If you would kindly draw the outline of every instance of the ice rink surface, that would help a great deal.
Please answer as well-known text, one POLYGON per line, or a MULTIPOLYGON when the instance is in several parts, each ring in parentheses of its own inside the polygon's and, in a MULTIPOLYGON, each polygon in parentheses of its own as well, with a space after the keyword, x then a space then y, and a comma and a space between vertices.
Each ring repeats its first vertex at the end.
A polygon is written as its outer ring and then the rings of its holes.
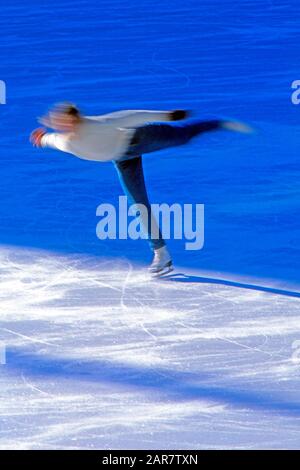
POLYGON ((0 78, 7 84, 7 104, 0 107, 1 134, 0 235, 0 340, 7 363, 0 365, 0 449, 220 449, 299 448, 300 436, 300 325, 299 118, 300 108, 291 103, 291 82, 299 78, 299 10, 297 1, 224 0, 148 1, 83 0, 15 1, 2 7, 0 20, 1 50, 0 78), (198 252, 184 251, 184 241, 171 240, 169 244, 175 263, 175 272, 161 280, 149 280, 145 269, 151 257, 146 242, 109 240, 100 242, 96 237, 96 207, 101 203, 116 203, 121 192, 112 164, 88 163, 50 150, 42 152, 29 146, 28 135, 50 104, 67 99, 76 102, 88 116, 120 109, 190 109, 203 118, 218 116, 244 120, 255 126, 256 134, 249 136, 215 133, 196 140, 189 146, 145 157, 144 166, 151 202, 205 204, 205 246, 198 252))
POLYGON ((1 448, 37 449, 54 448, 152 449, 277 448, 298 448, 300 435, 299 362, 299 344, 295 343, 300 337, 300 303, 295 293, 256 288, 252 289, 246 284, 227 283, 221 280, 177 269, 174 274, 160 280, 150 280, 143 270, 135 268, 126 260, 115 262, 72 256, 53 255, 45 252, 13 251, 7 247, 1 254, 1 313, 0 332, 2 343, 7 345, 6 364, 1 366, 1 448))

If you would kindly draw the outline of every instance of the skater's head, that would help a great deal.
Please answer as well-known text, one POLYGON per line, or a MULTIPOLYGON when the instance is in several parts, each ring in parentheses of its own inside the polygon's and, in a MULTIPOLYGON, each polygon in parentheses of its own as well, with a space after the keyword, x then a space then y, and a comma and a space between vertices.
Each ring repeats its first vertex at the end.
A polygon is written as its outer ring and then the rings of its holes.
POLYGON ((76 128, 81 121, 81 117, 80 113, 78 109, 74 104, 70 103, 59 103, 52 108, 47 115, 39 120, 46 126, 59 131, 66 132, 71 132, 76 130, 76 128))

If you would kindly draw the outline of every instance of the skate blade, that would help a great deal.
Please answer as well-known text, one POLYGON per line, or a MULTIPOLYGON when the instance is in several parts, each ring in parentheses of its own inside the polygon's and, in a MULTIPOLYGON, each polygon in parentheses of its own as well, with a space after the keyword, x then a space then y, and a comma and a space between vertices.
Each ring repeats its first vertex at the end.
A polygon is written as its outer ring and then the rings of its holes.
POLYGON ((174 270, 174 268, 172 264, 170 265, 165 267, 161 270, 160 271, 155 273, 151 273, 151 277, 154 278, 158 278, 163 276, 169 273, 174 270))

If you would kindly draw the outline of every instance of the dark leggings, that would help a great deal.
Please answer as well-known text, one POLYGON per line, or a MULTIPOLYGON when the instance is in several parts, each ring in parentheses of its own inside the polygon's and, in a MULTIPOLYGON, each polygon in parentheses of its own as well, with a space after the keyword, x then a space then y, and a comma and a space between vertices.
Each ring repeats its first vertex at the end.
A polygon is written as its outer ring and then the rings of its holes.
POLYGON ((148 197, 145 184, 142 162, 141 154, 155 151, 184 144, 194 137, 202 133, 219 129, 221 128, 222 121, 218 120, 203 121, 195 120, 191 120, 180 123, 151 123, 137 128, 130 145, 129 149, 123 157, 114 163, 117 170, 122 187, 129 200, 129 204, 143 204, 147 209, 147 220, 145 224, 148 228, 148 239, 152 250, 160 248, 165 245, 162 235, 158 228, 156 233, 159 234, 157 239, 151 238, 151 224, 157 224, 151 212, 151 208, 148 197))
POLYGON ((145 184, 142 162, 142 158, 139 156, 137 157, 115 162, 114 163, 118 173, 121 184, 125 194, 128 198, 129 204, 143 204, 147 209, 147 220, 144 225, 141 219, 142 225, 149 227, 148 228, 148 240, 152 250, 160 248, 165 245, 165 241, 163 239, 160 231, 157 227, 158 238, 151 238, 151 223, 152 225, 152 234, 154 229, 154 223, 157 226, 157 222, 152 214, 145 184))
POLYGON ((217 120, 201 121, 197 119, 191 119, 186 121, 171 123, 150 123, 136 128, 135 132, 128 149, 122 160, 130 157, 152 152, 176 146, 184 145, 193 138, 203 133, 219 129, 220 129, 223 121, 217 120))

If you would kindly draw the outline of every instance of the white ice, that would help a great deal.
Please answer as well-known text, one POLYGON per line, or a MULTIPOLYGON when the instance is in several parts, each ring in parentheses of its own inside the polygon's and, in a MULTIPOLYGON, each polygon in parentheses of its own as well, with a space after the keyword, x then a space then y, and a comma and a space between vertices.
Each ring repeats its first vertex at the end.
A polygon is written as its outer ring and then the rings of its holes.
POLYGON ((0 338, 2 346, 6 348, 6 364, 0 365, 1 405, 0 449, 211 449, 298 448, 300 440, 299 356, 300 324, 300 299, 292 292, 267 289, 230 281, 219 275, 175 269, 175 274, 163 280, 149 280, 144 266, 132 265, 128 260, 102 259, 80 255, 69 255, 5 246, 0 251, 1 282, 0 287, 1 307, 0 338))

